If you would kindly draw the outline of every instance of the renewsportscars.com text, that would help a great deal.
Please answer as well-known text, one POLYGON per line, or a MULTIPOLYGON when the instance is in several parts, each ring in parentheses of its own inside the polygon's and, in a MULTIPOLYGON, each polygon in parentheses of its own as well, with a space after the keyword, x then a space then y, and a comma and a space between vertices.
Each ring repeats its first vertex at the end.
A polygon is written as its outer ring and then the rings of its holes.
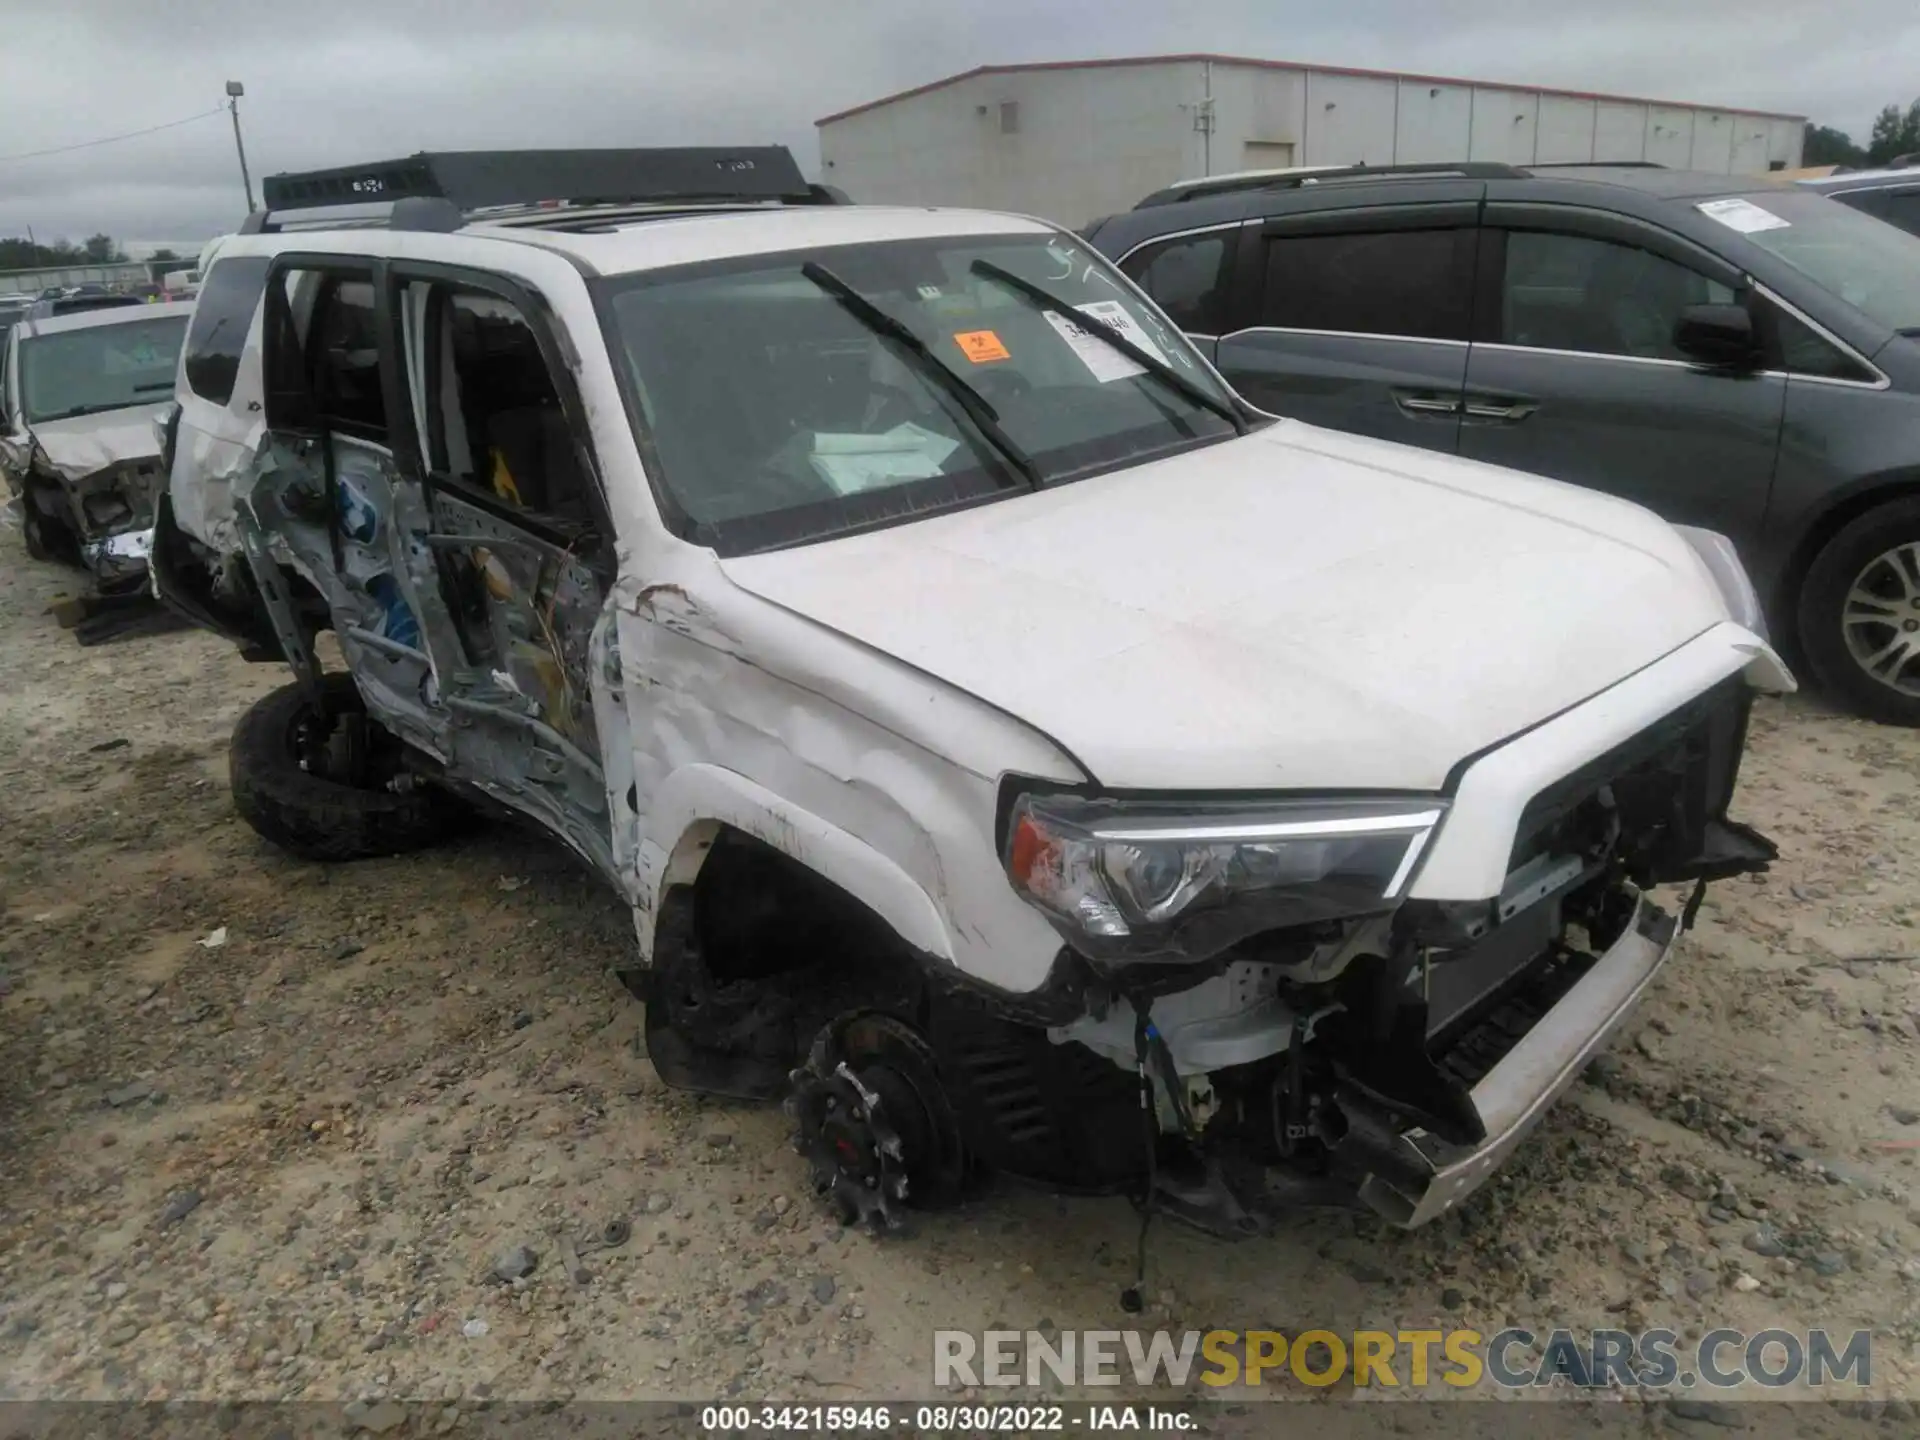
POLYGON ((1211 1387, 1296 1383, 1317 1387, 1344 1384, 1357 1388, 1426 1387, 1435 1383, 1462 1390, 1488 1385, 1508 1390, 1550 1386, 1688 1388, 1869 1386, 1872 1378, 1872 1332, 1713 1329, 1691 1345, 1670 1329, 1533 1332, 1514 1327, 1490 1334, 1469 1329, 1246 1331, 934 1332, 933 1384, 1013 1387, 1059 1384, 1082 1386, 1185 1386, 1192 1377, 1211 1387))

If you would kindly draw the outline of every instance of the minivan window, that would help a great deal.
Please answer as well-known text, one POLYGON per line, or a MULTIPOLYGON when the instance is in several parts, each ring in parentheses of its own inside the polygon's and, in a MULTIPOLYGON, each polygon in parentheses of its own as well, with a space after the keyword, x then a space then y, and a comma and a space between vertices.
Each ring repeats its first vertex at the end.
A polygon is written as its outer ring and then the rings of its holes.
POLYGON ((1269 240, 1262 325, 1283 328, 1464 341, 1468 337, 1475 231, 1461 228, 1349 234, 1281 235, 1269 240))
POLYGON ((224 406, 231 398, 244 344, 263 291, 270 261, 268 256, 230 256, 215 264, 197 298, 185 349, 184 371, 187 384, 196 396, 224 406))
POLYGON ((1920 190, 1887 193, 1883 200, 1882 219, 1910 234, 1920 236, 1920 190))
POLYGON ((98 325, 23 338, 17 349, 23 416, 28 422, 40 422, 159 402, 170 396, 188 320, 183 314, 98 325))
POLYGON ((1780 223, 1767 228, 1752 228, 1751 216, 1742 222, 1743 237, 1885 329, 1904 332, 1920 331, 1920 237, 1815 193, 1769 192, 1748 196, 1748 203, 1780 223))
POLYGON ((1189 333, 1215 336, 1227 328, 1224 322, 1225 281, 1223 273, 1229 248, 1227 234, 1215 233, 1174 238, 1144 247, 1130 255, 1120 268, 1147 292, 1173 322, 1189 333))
POLYGON ((702 264, 610 280, 597 288, 603 319, 664 498, 690 537, 728 554, 808 541, 1027 491, 1024 463, 1044 485, 1233 436, 1236 426, 1101 340, 976 266, 983 261, 1088 313, 1225 407, 1232 404, 1181 333, 1125 286, 1108 262, 1065 235, 1013 233, 848 245, 702 264), (883 333, 886 322, 904 327, 921 349, 883 333))
POLYGON ((1630 357, 1685 360, 1672 339, 1682 311, 1692 304, 1733 302, 1732 290, 1686 267, 1638 247, 1571 234, 1519 231, 1508 234, 1501 298, 1501 342, 1517 346, 1630 357))

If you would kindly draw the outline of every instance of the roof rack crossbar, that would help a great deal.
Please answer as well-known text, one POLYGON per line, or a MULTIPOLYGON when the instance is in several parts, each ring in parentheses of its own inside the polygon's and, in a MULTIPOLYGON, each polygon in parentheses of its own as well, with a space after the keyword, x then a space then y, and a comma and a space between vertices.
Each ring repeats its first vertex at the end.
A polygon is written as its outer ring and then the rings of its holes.
POLYGON ((840 197, 807 182, 786 146, 425 152, 401 159, 266 177, 261 184, 265 213, 257 228, 274 230, 273 212, 305 211, 393 202, 400 208, 398 228, 445 226, 448 209, 467 217, 479 211, 562 203, 580 205, 688 202, 835 203, 840 197))

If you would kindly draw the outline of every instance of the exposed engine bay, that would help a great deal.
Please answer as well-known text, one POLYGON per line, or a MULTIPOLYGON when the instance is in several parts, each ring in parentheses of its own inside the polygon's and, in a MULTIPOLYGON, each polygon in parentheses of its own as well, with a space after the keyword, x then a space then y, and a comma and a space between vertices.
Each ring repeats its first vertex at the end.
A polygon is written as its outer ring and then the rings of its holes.
POLYGON ((893 939, 851 903, 759 843, 733 836, 715 844, 702 885, 683 890, 661 915, 654 969, 630 980, 648 1001, 649 1054, 671 1084, 753 1098, 785 1097, 816 1187, 851 1217, 885 1228, 902 1223, 906 1206, 949 1198, 981 1171, 1003 1170, 1062 1189, 1150 1195, 1152 1206, 1222 1236, 1255 1236, 1300 1204, 1365 1205, 1397 1225, 1425 1224, 1489 1176, 1631 1010, 1711 881, 1764 868, 1774 847, 1724 817, 1744 736, 1748 697, 1737 676, 1538 796, 1528 808, 1501 895, 1476 904, 1411 901, 1243 936, 1176 968, 1063 947, 1045 988, 1018 998, 989 992, 936 965, 901 966, 893 939), (1644 892, 1670 882, 1695 886, 1683 918, 1668 916, 1644 892))

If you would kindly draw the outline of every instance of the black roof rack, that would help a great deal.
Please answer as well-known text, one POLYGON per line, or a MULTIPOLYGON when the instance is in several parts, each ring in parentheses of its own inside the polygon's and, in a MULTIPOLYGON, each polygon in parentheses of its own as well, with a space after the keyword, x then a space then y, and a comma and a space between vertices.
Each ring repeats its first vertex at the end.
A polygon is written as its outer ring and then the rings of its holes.
POLYGON ((1303 171, 1290 174, 1250 174, 1222 177, 1216 182, 1202 181, 1176 184, 1146 196, 1134 206, 1135 210, 1244 191, 1300 188, 1304 186, 1406 176, 1446 176, 1475 179, 1525 178, 1527 170, 1500 162, 1443 162, 1439 163, 1359 165, 1303 171))
POLYGON ((262 183, 264 210, 250 217, 245 231, 277 230, 276 212, 298 212, 392 202, 391 229, 458 229, 474 212, 559 205, 570 207, 667 204, 846 203, 843 194, 807 182, 786 146, 613 149, 422 152, 407 158, 265 177, 262 183))
POLYGON ((1644 160, 1590 160, 1581 161, 1537 162, 1526 166, 1526 170, 1595 168, 1618 169, 1666 169, 1662 163, 1644 160))

